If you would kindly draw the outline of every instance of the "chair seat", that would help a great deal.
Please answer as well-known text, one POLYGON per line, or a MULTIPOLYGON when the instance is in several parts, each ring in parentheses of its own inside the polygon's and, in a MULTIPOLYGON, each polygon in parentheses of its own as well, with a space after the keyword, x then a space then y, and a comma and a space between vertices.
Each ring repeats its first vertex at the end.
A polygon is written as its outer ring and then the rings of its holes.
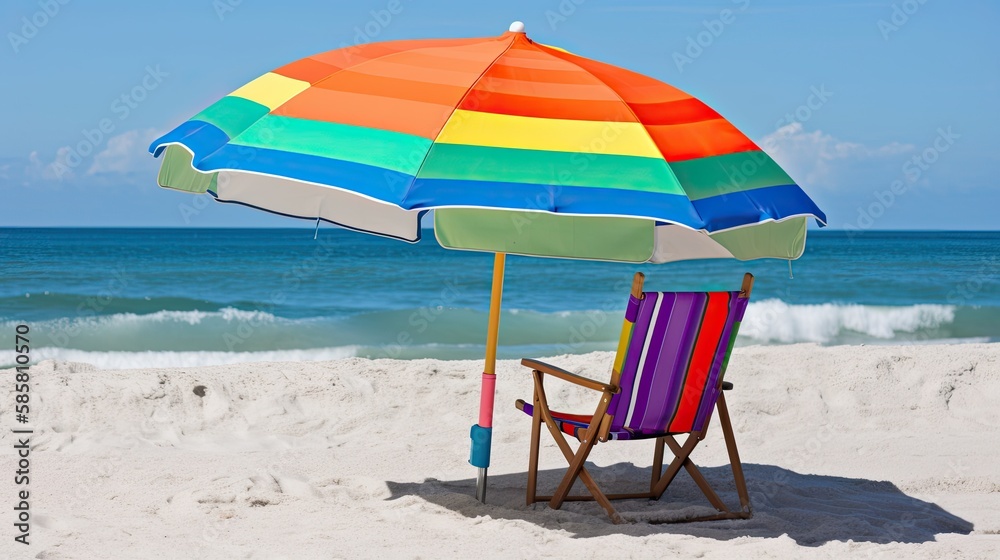
MULTIPOLYGON (((572 414, 555 411, 551 411, 553 419, 561 431, 580 440, 591 423, 593 416, 584 414, 572 414)), ((634 440, 655 438, 670 435, 677 435, 672 433, 659 431, 655 432, 636 431, 623 428, 619 430, 610 430, 608 439, 617 440, 634 440)), ((529 404, 523 400, 518 399, 515 404, 517 408, 529 416, 533 415, 533 405, 529 404)))

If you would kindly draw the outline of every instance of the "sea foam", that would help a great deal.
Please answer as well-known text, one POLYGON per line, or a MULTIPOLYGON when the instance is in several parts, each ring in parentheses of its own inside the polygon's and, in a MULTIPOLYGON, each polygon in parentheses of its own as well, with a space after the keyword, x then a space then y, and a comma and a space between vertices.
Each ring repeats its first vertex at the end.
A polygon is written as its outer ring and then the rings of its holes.
MULTIPOLYGON (((48 359, 89 363, 102 368, 198 366, 246 362, 327 360, 347 357, 477 359, 484 352, 486 313, 481 310, 448 307, 421 321, 420 310, 402 309, 330 317, 282 318, 263 311, 248 311, 228 307, 215 311, 160 311, 147 314, 118 313, 101 317, 64 318, 32 324, 32 362, 48 359)), ((808 342, 830 345, 872 342, 916 342, 976 337, 978 330, 963 327, 958 323, 976 320, 975 309, 933 304, 891 307, 841 303, 791 304, 775 298, 752 302, 741 325, 739 344, 780 344, 808 342)), ((606 310, 541 312, 525 310, 507 310, 501 322, 501 357, 548 356, 615 349, 621 323, 621 309, 606 310)), ((10 367, 15 357, 11 350, 0 350, 0 367, 10 367)), ((0 323, 2 331, 13 332, 12 323, 0 323)))
POLYGON ((898 333, 914 333, 920 330, 937 328, 954 321, 956 308, 948 305, 926 304, 894 307, 828 303, 808 305, 791 305, 775 298, 750 303, 739 334, 758 342, 775 343, 813 342, 824 343, 833 342, 848 332, 885 340, 893 339, 898 333))

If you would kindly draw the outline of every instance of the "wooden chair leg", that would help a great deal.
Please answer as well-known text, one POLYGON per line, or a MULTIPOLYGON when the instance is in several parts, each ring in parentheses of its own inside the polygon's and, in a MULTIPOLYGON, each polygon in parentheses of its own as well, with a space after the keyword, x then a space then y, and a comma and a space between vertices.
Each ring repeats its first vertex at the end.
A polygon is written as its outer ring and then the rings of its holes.
POLYGON ((721 513, 717 515, 694 518, 686 521, 721 519, 746 519, 752 517, 752 508, 729 414, 724 395, 720 395, 717 405, 720 423, 726 444, 735 483, 739 497, 741 507, 739 512, 730 510, 711 487, 698 468, 690 459, 691 451, 704 434, 692 433, 689 437, 684 446, 680 446, 671 435, 661 439, 675 455, 675 459, 652 491, 658 500, 682 465, 684 467, 709 501, 721 513))
MULTIPOLYGON (((721 519, 745 519, 752 516, 752 509, 741 463, 724 395, 720 395, 717 405, 720 422, 724 436, 741 505, 741 511, 735 512, 729 509, 710 485, 698 468, 690 459, 690 455, 704 436, 704 432, 694 432, 689 435, 682 447, 672 435, 656 439, 650 497, 658 500, 683 466, 709 501, 721 514, 688 519, 682 521, 699 521, 721 519), (669 447, 675 456, 665 472, 661 473, 665 446, 669 447)), ((555 494, 550 497, 549 504, 553 509, 559 509, 564 501, 581 497, 570 497, 569 493, 577 477, 583 482, 593 497, 606 511, 614 523, 624 522, 608 499, 583 465, 597 441, 590 433, 575 454, 549 411, 544 398, 536 394, 534 399, 527 499, 529 505, 536 502, 537 474, 541 425, 543 421, 570 465, 555 494)))
POLYGON ((582 443, 575 454, 570 461, 570 465, 560 484, 550 500, 549 505, 554 509, 559 509, 580 473, 586 460, 593 448, 596 440, 588 438, 586 442, 582 443))
POLYGON ((729 455, 732 470, 740 501, 742 511, 748 514, 752 514, 752 508, 736 443, 724 394, 720 394, 717 404, 720 422, 729 455))
MULTIPOLYGON (((719 514, 681 519, 661 522, 651 520, 651 523, 666 523, 707 521, 729 519, 748 519, 753 517, 752 508, 736 443, 724 395, 720 395, 717 405, 720 423, 725 440, 741 506, 741 511, 734 511, 726 508, 723 503, 721 508, 716 504, 712 496, 719 499, 713 490, 706 491, 707 483, 695 465, 688 458, 685 462, 685 466, 690 465, 689 472, 709 499, 720 510, 719 514)), ((689 455, 690 451, 677 445, 676 441, 665 441, 675 453, 689 455)), ((671 467, 679 461, 675 460, 671 467)))
POLYGON ((542 419, 540 409, 540 402, 536 394, 533 400, 533 410, 528 475, 526 502, 528 506, 536 502, 537 480, 537 474, 539 458, 540 435, 542 419))
POLYGON ((698 432, 696 432, 690 434, 685 443, 676 455, 664 474, 660 478, 652 490, 653 498, 659 500, 669 484, 671 483, 690 454, 700 441, 698 432))
MULTIPOLYGON (((688 457, 683 461, 683 465, 691 477, 712 505, 720 512, 728 512, 729 509, 713 489, 697 467, 688 457)), ((670 436, 666 443, 676 455, 682 452, 680 445, 670 436)))
MULTIPOLYGON (((613 506, 610 501, 599 488, 594 480, 585 467, 581 466, 577 475, 597 501, 605 510, 611 518, 614 523, 621 523, 622 519, 613 506)), ((549 414, 543 411, 543 415, 546 425, 567 461, 571 463, 575 455, 563 435, 556 425, 549 414)), ((558 509, 559 506, 552 506, 551 500, 549 506, 558 509)))
POLYGON ((654 456, 651 481, 650 486, 650 491, 653 492, 662 473, 662 465, 664 450, 664 438, 657 438, 655 442, 654 456))
MULTIPOLYGON (((533 375, 536 398, 538 402, 537 410, 541 412, 542 418, 568 463, 572 464, 576 456, 555 422, 549 410, 540 372, 534 370, 533 375)), ((607 512, 613 523, 623 523, 622 519, 609 500, 600 489, 581 461, 577 470, 569 484, 570 488, 577 477, 583 482, 594 498, 607 512)), ((596 412, 595 417, 602 416, 606 410, 610 394, 605 394, 601 404, 596 412)), ((586 441, 592 446, 596 443, 596 421, 586 441)), ((558 493, 550 499, 549 505, 555 509, 559 508, 566 497, 565 493, 556 505, 552 505, 558 493)), ((589 450, 585 453, 589 454, 589 450)))

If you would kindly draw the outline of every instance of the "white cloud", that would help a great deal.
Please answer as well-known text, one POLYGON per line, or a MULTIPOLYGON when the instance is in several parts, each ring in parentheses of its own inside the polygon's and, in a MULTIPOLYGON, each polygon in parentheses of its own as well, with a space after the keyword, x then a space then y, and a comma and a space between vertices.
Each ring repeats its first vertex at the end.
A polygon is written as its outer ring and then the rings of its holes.
POLYGON ((157 131, 153 129, 133 130, 108 138, 104 149, 93 156, 92 162, 87 171, 86 175, 107 174, 125 174, 140 171, 145 171, 155 168, 154 161, 146 149, 149 144, 157 135, 157 131))
POLYGON ((29 154, 24 171, 24 177, 30 181, 61 181, 75 177, 74 167, 70 161, 72 150, 68 145, 58 149, 53 161, 44 161, 38 151, 33 151, 29 154))
POLYGON ((914 151, 916 146, 894 142, 878 147, 870 147, 860 143, 841 140, 819 130, 806 132, 801 122, 793 122, 780 128, 764 137, 758 144, 801 185, 831 187, 840 186, 845 177, 851 176, 861 167, 870 170, 873 164, 891 164, 895 170, 899 168, 900 156, 914 151))
POLYGON ((85 139, 74 146, 64 146, 58 149, 51 159, 45 158, 37 151, 33 151, 26 158, 0 168, 0 178, 19 179, 25 184, 54 184, 87 180, 88 186, 120 182, 124 176, 148 175, 155 177, 157 161, 148 154, 147 146, 157 134, 156 129, 144 129, 127 131, 100 141, 96 145, 85 139), (18 173, 22 168, 24 173, 18 173))

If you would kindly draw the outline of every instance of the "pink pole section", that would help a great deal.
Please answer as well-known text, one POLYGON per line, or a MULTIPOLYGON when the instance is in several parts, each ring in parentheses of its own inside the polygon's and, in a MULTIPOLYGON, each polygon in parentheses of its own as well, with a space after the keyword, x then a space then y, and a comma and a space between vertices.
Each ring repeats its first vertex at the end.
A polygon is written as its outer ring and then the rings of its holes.
POLYGON ((491 428, 493 416, 496 379, 495 374, 482 373, 481 396, 479 418, 478 425, 484 428, 491 428))
POLYGON ((478 425, 483 428, 491 428, 494 406, 495 386, 496 382, 495 369, 498 340, 501 304, 505 262, 505 253, 495 253, 494 264, 485 359, 482 381, 479 421, 478 425))

